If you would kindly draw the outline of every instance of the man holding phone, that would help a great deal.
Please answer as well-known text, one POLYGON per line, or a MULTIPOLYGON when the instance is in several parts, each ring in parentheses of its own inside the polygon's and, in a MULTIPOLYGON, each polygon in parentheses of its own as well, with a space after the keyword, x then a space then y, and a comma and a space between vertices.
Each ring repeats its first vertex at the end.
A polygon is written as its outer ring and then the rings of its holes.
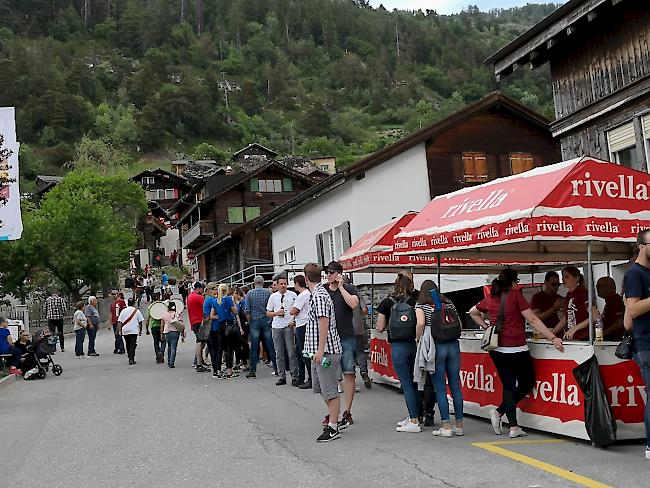
POLYGON ((277 291, 271 294, 268 301, 266 309, 266 316, 272 319, 272 335, 275 352, 279 378, 275 385, 286 385, 286 368, 285 353, 288 354, 290 371, 292 379, 292 386, 299 386, 298 369, 295 348, 294 325, 293 317, 290 315, 290 311, 297 297, 296 293, 287 289, 288 283, 286 275, 279 275, 277 278, 277 291))

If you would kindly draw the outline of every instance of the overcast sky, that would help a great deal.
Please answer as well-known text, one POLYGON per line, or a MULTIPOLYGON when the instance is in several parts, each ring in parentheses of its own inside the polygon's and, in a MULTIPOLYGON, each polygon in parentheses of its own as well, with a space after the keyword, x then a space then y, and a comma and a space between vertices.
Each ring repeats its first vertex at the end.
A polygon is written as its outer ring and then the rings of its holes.
MULTIPOLYGON (((378 7, 381 3, 389 11, 395 8, 405 10, 419 10, 426 11, 426 9, 436 10, 440 14, 446 14, 457 13, 469 5, 477 5, 483 12, 492 8, 505 8, 525 5, 529 3, 547 3, 543 0, 531 2, 531 0, 369 0, 374 7, 378 7)), ((564 0, 547 0, 548 2, 557 3, 562 3, 564 0)))

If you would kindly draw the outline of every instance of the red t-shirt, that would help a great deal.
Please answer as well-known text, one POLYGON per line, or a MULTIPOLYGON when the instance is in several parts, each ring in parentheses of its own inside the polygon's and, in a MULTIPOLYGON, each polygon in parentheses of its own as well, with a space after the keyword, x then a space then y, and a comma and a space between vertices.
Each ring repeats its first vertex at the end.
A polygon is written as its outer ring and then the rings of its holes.
POLYGON ((187 301, 187 306, 190 324, 191 325, 200 324, 203 320, 203 306, 204 298, 201 294, 194 292, 189 294, 187 301))
MULTIPOLYGON (((587 288, 583 286, 580 286, 572 292, 567 292, 566 299, 567 304, 565 308, 566 330, 568 330, 580 323, 588 319, 588 292, 587 288)), ((588 340, 589 336, 589 326, 577 331, 573 337, 573 340, 588 340)))
POLYGON ((127 306, 124 300, 120 298, 116 299, 118 300, 113 301, 110 308, 112 324, 114 325, 117 324, 118 318, 121 311, 127 307, 127 306))
MULTIPOLYGON (((526 310, 531 308, 519 290, 512 289, 508 294, 504 309, 504 317, 501 332, 499 336, 499 347, 514 347, 526 345, 525 324, 525 320, 521 313, 526 310)), ((477 310, 488 314, 491 325, 496 325, 498 319, 501 300, 501 297, 490 295, 482 300, 477 306, 477 310)))
MULTIPOLYGON (((616 293, 612 293, 605 301, 605 305, 602 316, 604 328, 607 329, 624 315, 624 307, 622 297, 616 293)), ((618 327, 605 334, 604 340, 621 341, 624 332, 624 328, 621 321, 618 327)))
MULTIPOLYGON (((562 297, 556 293, 551 294, 541 291, 532 296, 531 303, 530 302, 531 309, 535 310, 535 309, 539 310, 543 313, 552 308, 557 300, 562 297)), ((546 319, 544 322, 546 326, 552 329, 558 324, 560 320, 557 312, 546 319)))

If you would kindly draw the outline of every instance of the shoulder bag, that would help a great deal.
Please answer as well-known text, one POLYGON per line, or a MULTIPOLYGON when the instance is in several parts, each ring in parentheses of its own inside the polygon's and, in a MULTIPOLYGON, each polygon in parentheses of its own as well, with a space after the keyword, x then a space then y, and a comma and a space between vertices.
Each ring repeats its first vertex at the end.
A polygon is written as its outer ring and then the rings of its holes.
POLYGON ((481 349, 487 352, 491 352, 498 347, 499 335, 501 331, 504 318, 504 311, 508 293, 502 293, 501 298, 498 317, 496 324, 489 326, 484 332, 481 341, 481 349))
POLYGON ((621 359, 632 359, 634 354, 635 350, 634 338, 631 332, 626 331, 623 336, 621 343, 617 347, 615 352, 615 356, 621 359))
POLYGON ((199 342, 207 341, 210 335, 211 329, 212 320, 210 318, 206 318, 201 323, 196 334, 196 337, 199 342))

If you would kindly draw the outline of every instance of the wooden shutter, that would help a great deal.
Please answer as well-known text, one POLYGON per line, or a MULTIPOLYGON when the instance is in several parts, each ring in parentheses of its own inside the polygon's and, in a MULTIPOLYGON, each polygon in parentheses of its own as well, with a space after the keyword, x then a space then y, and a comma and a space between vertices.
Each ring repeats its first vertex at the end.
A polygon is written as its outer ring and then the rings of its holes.
POLYGON ((342 247, 342 251, 344 252, 351 247, 351 237, 350 222, 346 221, 341 225, 342 247))
POLYGON ((261 212, 259 207, 245 207, 245 215, 246 221, 250 221, 260 216, 261 212))
POLYGON ((232 224, 237 223, 243 223, 244 221, 243 208, 241 207, 229 207, 228 210, 228 222, 232 224))
POLYGON ((631 122, 611 130, 607 132, 607 138, 610 155, 614 153, 636 145, 636 141, 634 128, 634 124, 631 122))
POLYGON ((534 160, 531 154, 525 153, 511 153, 510 157, 511 169, 512 175, 517 174, 533 169, 534 165, 534 160))
POLYGON ((641 121, 643 133, 646 140, 650 139, 650 115, 645 115, 647 116, 642 117, 641 121))
POLYGON ((465 181, 470 182, 484 181, 487 180, 487 163, 485 154, 477 152, 464 152, 462 157, 465 181))
POLYGON ((259 179, 256 178, 252 178, 250 181, 250 188, 251 192, 259 192, 259 179))
POLYGON ((292 192, 293 190, 293 183, 291 178, 284 178, 283 177, 282 182, 283 191, 288 192, 292 192))

